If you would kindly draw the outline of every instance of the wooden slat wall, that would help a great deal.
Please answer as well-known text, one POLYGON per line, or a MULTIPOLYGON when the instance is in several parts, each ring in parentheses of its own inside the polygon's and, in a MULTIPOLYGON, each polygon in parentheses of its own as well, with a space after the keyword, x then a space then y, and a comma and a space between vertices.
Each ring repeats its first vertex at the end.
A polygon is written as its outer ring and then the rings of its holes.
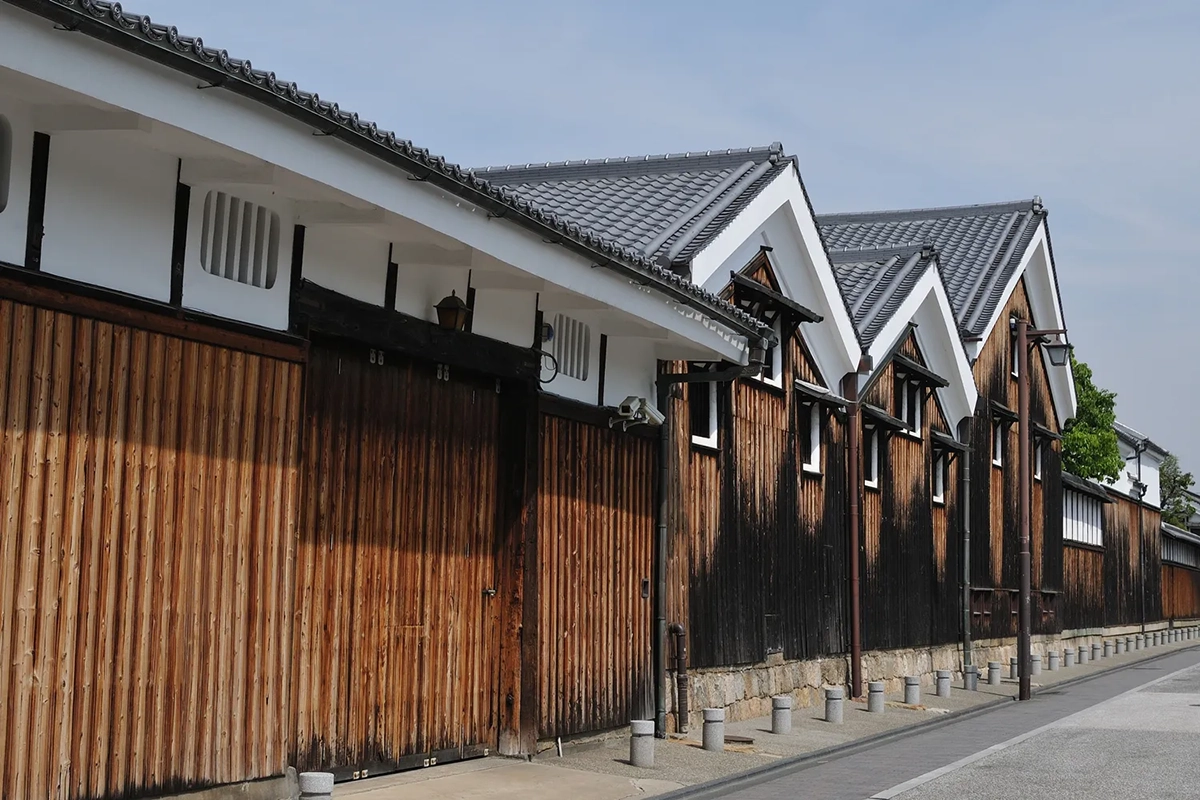
POLYGON ((1105 591, 1105 553, 1101 550, 1068 544, 1063 551, 1063 577, 1064 583, 1060 615, 1063 628, 1067 630, 1102 627, 1106 624, 1105 591))
POLYGON ((279 774, 286 767, 294 522, 297 503, 297 421, 301 405, 302 368, 294 364, 0 300, 0 653, 0 780, 5 798, 128 796, 279 774))
MULTIPOLYGON (((1023 278, 1010 298, 973 368, 980 395, 980 409, 972 421, 972 502, 971 569, 974 592, 974 636, 988 638, 1016 635, 1017 618, 1012 598, 1019 585, 1018 500, 1018 428, 1015 422, 1006 426, 1003 467, 992 466, 992 425, 994 418, 988 404, 992 400, 1015 412, 1018 408, 1018 382, 1011 374, 1011 335, 1006 321, 1014 315, 1032 319, 1023 278)), ((1035 633, 1051 633, 1061 628, 1056 607, 1056 593, 1063 583, 1060 442, 1052 439, 1043 445, 1043 480, 1033 482, 1031 545, 1034 600, 1033 628, 1035 633)), ((1036 349, 1030 361, 1030 416, 1032 421, 1057 432, 1057 419, 1042 360, 1036 349)))
POLYGON ((296 561, 297 609, 291 646, 297 657, 291 688, 292 763, 303 769, 357 766, 394 767, 403 757, 475 744, 495 745, 499 600, 483 593, 495 586, 499 398, 492 381, 436 380, 433 364, 415 364, 389 354, 382 365, 369 363, 366 348, 340 349, 313 348, 303 458, 304 506, 296 561))
POLYGON ((1192 619, 1200 617, 1200 571, 1180 566, 1164 564, 1162 575, 1162 599, 1164 619, 1192 619))
POLYGON ((622 726, 632 718, 647 718, 654 708, 650 657, 652 608, 649 593, 643 597, 643 583, 651 580, 654 525, 655 440, 548 414, 542 415, 541 484, 538 498, 539 690, 539 736, 552 737, 622 726))
POLYGON ((1109 625, 1131 624, 1141 622, 1143 612, 1143 579, 1144 583, 1144 612, 1146 621, 1161 620, 1161 516, 1158 510, 1147 507, 1142 508, 1142 537, 1138 537, 1138 504, 1122 495, 1113 495, 1114 503, 1103 505, 1105 556, 1105 592, 1104 597, 1105 623, 1109 625))
MULTIPOLYGON (((932 503, 931 471, 933 459, 931 432, 935 424, 943 432, 949 430, 933 395, 928 396, 922 408, 922 431, 919 439, 900 433, 880 434, 880 487, 863 489, 863 643, 865 650, 919 646, 956 641, 959 631, 959 569, 960 537, 957 510, 957 462, 947 468, 944 506, 932 503)), ((864 400, 898 417, 893 362, 884 364, 864 400)), ((915 338, 910 333, 897 351, 924 364, 915 338)), ((863 458, 869 458, 864 434, 863 458)))
POLYGON ((803 658, 844 651, 846 639, 846 470, 844 454, 844 414, 822 410, 821 475, 802 472, 799 427, 810 424, 802 402, 791 389, 795 377, 823 385, 799 334, 788 338, 781 389, 748 378, 718 387, 721 426, 717 451, 690 444, 686 387, 673 403, 672 464, 679 490, 671 500, 668 577, 668 622, 681 622, 688 631, 689 664, 698 668, 761 662, 769 652, 782 652, 785 658, 803 658))

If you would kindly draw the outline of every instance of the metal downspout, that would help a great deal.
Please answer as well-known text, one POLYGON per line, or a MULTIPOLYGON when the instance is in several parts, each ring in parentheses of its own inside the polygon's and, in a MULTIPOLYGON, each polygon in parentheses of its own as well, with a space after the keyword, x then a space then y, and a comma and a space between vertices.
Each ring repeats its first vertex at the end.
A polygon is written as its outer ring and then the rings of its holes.
POLYGON ((860 471, 860 408, 858 393, 858 373, 849 373, 844 380, 844 395, 847 400, 847 468, 849 488, 848 532, 849 536, 850 638, 851 661, 850 692, 852 698, 861 697, 862 671, 862 656, 860 590, 860 494, 862 490, 860 471))
MULTIPOLYGON (((971 450, 960 454, 960 490, 959 501, 962 508, 962 597, 963 663, 964 667, 973 665, 971 594, 971 450)), ((960 423, 959 440, 970 447, 973 417, 968 417, 960 423)))

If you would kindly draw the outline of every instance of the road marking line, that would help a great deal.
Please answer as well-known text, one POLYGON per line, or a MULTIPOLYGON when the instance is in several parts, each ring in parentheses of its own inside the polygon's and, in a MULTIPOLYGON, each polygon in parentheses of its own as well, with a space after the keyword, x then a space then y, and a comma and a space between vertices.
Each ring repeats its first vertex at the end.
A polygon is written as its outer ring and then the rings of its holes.
POLYGON ((1148 688, 1171 679, 1182 673, 1196 669, 1197 665, 1193 664, 1149 682, 1145 683, 1076 712, 1000 743, 991 746, 952 763, 925 773, 872 795, 866 800, 891 800, 903 793, 976 762, 988 756, 1006 749, 1060 725, 1076 717, 1092 711, 1126 696, 1140 692, 1148 688))

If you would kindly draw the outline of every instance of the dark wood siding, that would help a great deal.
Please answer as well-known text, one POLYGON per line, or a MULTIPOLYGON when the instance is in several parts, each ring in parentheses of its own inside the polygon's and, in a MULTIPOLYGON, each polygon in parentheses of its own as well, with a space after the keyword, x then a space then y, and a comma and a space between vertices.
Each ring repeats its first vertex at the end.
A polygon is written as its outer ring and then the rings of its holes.
POLYGON ((1064 583, 1060 615, 1063 628, 1067 630, 1104 627, 1106 610, 1105 604, 1106 588, 1106 553, 1100 549, 1071 544, 1063 548, 1063 577, 1064 583))
MULTIPOLYGON (((931 476, 934 460, 930 433, 935 427, 945 433, 949 430, 932 393, 926 392, 922 408, 920 437, 903 433, 879 434, 879 487, 865 487, 862 518, 863 532, 863 572, 862 595, 864 650, 913 647, 956 641, 959 631, 959 559, 961 536, 957 513, 957 462, 951 462, 947 470, 943 504, 933 504, 931 476)), ((890 361, 883 365, 863 400, 899 418, 894 364, 890 361)), ((923 364, 923 358, 914 336, 910 332, 897 351, 923 364)), ((864 444, 863 458, 870 457, 864 444)))
POLYGON ((802 411, 805 400, 791 388, 796 377, 824 386, 800 335, 788 333, 780 388, 749 378, 718 386, 720 426, 717 450, 691 444, 686 396, 697 388, 683 386, 672 401, 671 468, 677 492, 671 499, 668 551, 668 622, 681 622, 688 631, 690 664, 699 668, 760 662, 771 652, 792 659, 845 651, 847 639, 846 463, 844 453, 845 413, 822 408, 820 474, 802 471, 801 430, 811 419, 802 411))
POLYGON ((650 649, 652 543, 654 530, 655 440, 549 414, 542 415, 541 486, 538 497, 538 593, 540 737, 552 737, 622 726, 635 716, 646 719, 653 710, 650 649))
POLYGON ((496 587, 497 449, 499 402, 495 381, 459 376, 440 381, 432 364, 417 364, 388 353, 381 365, 362 347, 314 348, 310 372, 303 466, 304 504, 296 561, 297 613, 291 647, 296 656, 292 683, 292 762, 302 769, 339 769, 370 765, 374 771, 402 766, 407 755, 443 752, 438 757, 472 754, 474 746, 494 746, 497 733, 498 623, 500 600, 487 592, 496 587))
POLYGON ((288 762, 288 696, 292 592, 291 565, 297 496, 298 424, 302 393, 302 366, 0 299, 0 653, 0 793, 7 797, 111 797, 163 792, 281 773, 288 762))
POLYGON ((1141 535, 1139 539, 1138 504, 1126 497, 1114 494, 1114 502, 1103 507, 1105 555, 1105 571, 1104 620, 1107 625, 1139 624, 1143 618, 1143 592, 1145 621, 1161 620, 1161 516, 1158 510, 1143 506, 1141 535))
MULTIPOLYGON (((971 424, 972 443, 971 560, 973 636, 987 638, 1014 636, 1017 630, 1019 573, 1018 476, 1019 447, 1018 425, 993 412, 990 403, 995 402, 1015 413, 1018 409, 1018 380, 1012 376, 1012 345, 1008 320, 1016 315, 1042 325, 1048 321, 1032 319, 1023 278, 1007 303, 972 369, 981 398, 971 424), (993 424, 1004 422, 1002 466, 992 465, 993 424)), ((1060 629, 1058 594, 1063 585, 1060 440, 1050 439, 1043 443, 1043 480, 1032 482, 1031 541, 1034 633, 1053 633, 1060 629)), ((1042 359, 1035 349, 1030 360, 1030 413, 1031 421, 1057 433, 1058 423, 1042 359)))
POLYGON ((1192 619, 1200 617, 1200 571, 1176 565, 1164 564, 1162 570, 1162 610, 1164 619, 1192 619))

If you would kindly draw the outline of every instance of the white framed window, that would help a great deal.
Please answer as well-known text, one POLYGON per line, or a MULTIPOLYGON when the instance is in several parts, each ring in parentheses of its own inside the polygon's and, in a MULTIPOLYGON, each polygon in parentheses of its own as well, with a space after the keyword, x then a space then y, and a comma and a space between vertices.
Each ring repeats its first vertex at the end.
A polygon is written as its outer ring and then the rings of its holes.
POLYGON ((280 215, 267 207, 247 201, 222 191, 210 190, 204 199, 200 249, 201 265, 207 273, 233 281, 269 290, 274 286, 278 272, 281 229, 280 215))
POLYGON ((687 384, 687 392, 691 434, 691 441, 695 444, 716 449, 718 443, 718 417, 717 386, 716 382, 694 382, 687 384))
POLYGON ((5 116, 0 115, 0 213, 4 212, 8 203, 11 173, 13 138, 11 125, 5 116))
POLYGON ((1103 516, 1101 503, 1096 499, 1064 486, 1063 497, 1063 539, 1069 541, 1074 541, 1097 546, 1103 546, 1103 516))
POLYGON ((1019 356, 1017 339, 1014 335, 1010 340, 1010 357, 1011 367, 1010 365, 1011 376, 1015 378, 1019 377, 1019 356))
POLYGON ((783 351, 786 345, 782 335, 782 323, 778 320, 773 327, 778 344, 767 349, 763 366, 757 377, 763 382, 776 387, 782 387, 783 375, 783 351))
POLYGON ((996 466, 1003 466, 1004 425, 996 423, 993 426, 992 457, 992 463, 996 466))
POLYGON ((931 480, 932 484, 932 501, 936 504, 944 504, 945 500, 946 458, 945 454, 938 454, 933 463, 931 480))
POLYGON ((878 488, 879 484, 880 461, 879 456, 879 430, 873 426, 865 428, 863 460, 863 467, 864 483, 867 487, 878 488))
POLYGON ((910 436, 920 439, 922 432, 922 388, 919 383, 911 381, 898 381, 897 386, 897 407, 899 412, 898 417, 906 423, 907 428, 906 433, 910 436))
POLYGON ((1033 445, 1033 478, 1039 482, 1042 478, 1042 466, 1043 444, 1041 440, 1035 439, 1033 445))
POLYGON ((588 381, 591 349, 590 327, 582 322, 560 313, 554 315, 552 353, 558 365, 559 374, 582 381, 588 381))
POLYGON ((821 470, 821 444, 822 410, 819 404, 814 402, 801 406, 802 462, 802 470, 809 473, 819 474, 821 470))

